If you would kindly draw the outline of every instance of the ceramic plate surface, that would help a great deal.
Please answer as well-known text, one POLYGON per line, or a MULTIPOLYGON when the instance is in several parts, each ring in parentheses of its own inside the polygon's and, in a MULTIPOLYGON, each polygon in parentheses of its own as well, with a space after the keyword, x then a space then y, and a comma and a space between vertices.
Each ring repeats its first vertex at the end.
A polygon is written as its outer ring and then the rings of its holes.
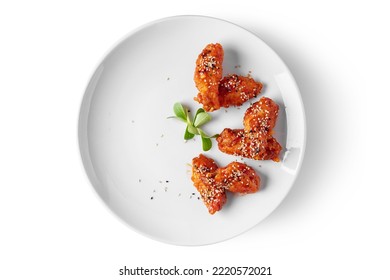
MULTIPOLYGON (((105 204, 118 216, 135 230, 157 240, 173 244, 186 245, 198 245, 209 244, 225 240, 242 233, 256 225, 272 212, 282 201, 292 186, 301 166, 305 144, 305 124, 304 111, 299 91, 292 75, 278 55, 258 37, 237 25, 218 19, 199 16, 181 16, 163 19, 146 25, 131 33, 113 48, 98 66, 87 87, 81 107, 79 122, 79 142, 82 159, 91 183, 105 204), (211 151, 203 152, 199 138, 185 142, 183 138, 185 124, 177 120, 166 118, 173 115, 172 107, 175 102, 181 102, 194 112, 201 106, 192 99, 198 93, 193 80, 196 58, 206 44, 220 42, 225 49, 224 74, 234 73, 251 76, 265 85, 262 92, 252 103, 264 96, 271 98, 280 105, 279 117, 275 129, 275 136, 284 148, 281 154, 281 162, 248 160, 219 152, 215 139, 211 151), (246 162, 262 176, 262 189, 257 193, 244 196, 229 195, 225 207, 214 215, 208 213, 191 181, 191 160, 201 153, 212 158, 222 167, 235 160, 246 162)), ((250 102, 242 106, 219 110, 211 113, 213 119, 202 128, 210 135, 221 132, 225 127, 242 128, 243 115, 250 102)))

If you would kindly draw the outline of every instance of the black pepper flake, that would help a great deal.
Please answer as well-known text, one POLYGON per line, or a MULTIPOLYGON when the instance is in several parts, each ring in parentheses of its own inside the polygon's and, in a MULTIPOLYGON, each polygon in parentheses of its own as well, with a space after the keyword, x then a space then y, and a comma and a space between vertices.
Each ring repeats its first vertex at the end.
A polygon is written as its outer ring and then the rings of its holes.
POLYGON ((155 198, 153 196, 149 198, 152 200, 155 198))
POLYGON ((166 183, 169 183, 169 180, 166 180, 166 183))

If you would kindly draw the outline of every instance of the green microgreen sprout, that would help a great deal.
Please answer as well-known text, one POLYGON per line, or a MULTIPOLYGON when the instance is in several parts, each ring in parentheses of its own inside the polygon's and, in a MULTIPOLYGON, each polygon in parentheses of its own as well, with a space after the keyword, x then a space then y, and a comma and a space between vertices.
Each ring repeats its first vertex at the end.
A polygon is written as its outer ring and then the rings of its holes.
POLYGON ((200 135, 202 142, 202 147, 203 151, 207 151, 211 149, 212 145, 211 138, 215 138, 218 137, 218 133, 212 136, 208 136, 200 127, 207 123, 211 120, 211 116, 201 108, 198 109, 195 115, 193 120, 191 120, 191 116, 188 109, 178 102, 174 104, 173 109, 175 115, 168 118, 175 118, 187 124, 184 134, 184 139, 187 140, 193 139, 195 135, 200 135))

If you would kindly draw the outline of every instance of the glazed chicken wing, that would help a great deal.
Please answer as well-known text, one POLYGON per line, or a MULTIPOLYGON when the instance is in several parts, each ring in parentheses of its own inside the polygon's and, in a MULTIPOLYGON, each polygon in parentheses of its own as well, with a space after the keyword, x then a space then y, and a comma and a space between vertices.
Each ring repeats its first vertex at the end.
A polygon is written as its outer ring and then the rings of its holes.
POLYGON ((217 138, 218 148, 225 153, 257 160, 268 160, 279 161, 279 155, 282 147, 272 135, 278 113, 279 106, 269 98, 264 97, 255 103, 245 112, 244 121, 244 129, 233 129, 225 128, 217 138))
POLYGON ((222 208, 226 201, 226 193, 225 188, 215 183, 215 178, 218 167, 213 160, 201 154, 197 157, 192 160, 192 176, 191 178, 210 214, 213 214, 218 211, 222 208))
POLYGON ((194 77, 195 85, 199 91, 198 95, 194 99, 198 102, 202 104, 205 111, 212 111, 216 110, 220 108, 218 92, 219 82, 222 77, 222 65, 223 61, 224 53, 222 46, 218 43, 214 44, 208 44, 199 55, 196 61, 196 65, 194 77))
POLYGON ((271 99, 266 97, 262 97, 259 101, 253 104, 245 111, 243 123, 244 125, 244 130, 247 132, 260 132, 266 136, 272 134, 272 130, 275 126, 278 115, 279 110, 279 106, 271 99))
POLYGON ((243 163, 239 162, 232 162, 225 167, 217 169, 217 174, 215 178, 216 183, 222 185, 227 190, 231 192, 245 194, 258 192, 260 185, 260 177, 256 173, 254 169, 243 163))
POLYGON ((223 70, 222 67, 224 56, 224 51, 220 43, 213 44, 208 44, 197 57, 194 80, 196 86, 199 92, 194 99, 203 105, 203 109, 210 112, 222 108, 220 107, 240 106, 249 99, 257 96, 260 92, 263 86, 260 82, 257 82, 249 76, 246 77, 233 74, 227 76, 222 79, 223 70))
POLYGON ((261 83, 257 82, 249 76, 246 77, 233 74, 225 77, 220 81, 219 86, 219 102, 221 107, 240 106, 248 100, 252 98, 257 96, 260 92, 263 86, 261 83))
POLYGON ((227 154, 249 158, 256 160, 272 160, 278 162, 279 160, 279 155, 282 148, 275 138, 271 136, 264 137, 264 135, 258 132, 246 132, 242 129, 233 129, 225 128, 222 132, 217 138, 218 146, 219 150, 227 154))
POLYGON ((254 169, 243 163, 233 162, 223 168, 219 168, 213 160, 201 154, 192 160, 192 176, 191 178, 210 214, 213 214, 221 209, 227 200, 226 191, 243 194, 253 193, 258 191, 260 186, 260 178, 256 173, 254 169))

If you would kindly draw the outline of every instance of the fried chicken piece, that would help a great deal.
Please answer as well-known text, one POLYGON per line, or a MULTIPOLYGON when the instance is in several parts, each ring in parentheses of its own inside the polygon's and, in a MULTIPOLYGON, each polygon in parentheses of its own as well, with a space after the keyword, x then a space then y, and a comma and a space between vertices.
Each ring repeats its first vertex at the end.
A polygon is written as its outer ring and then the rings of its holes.
POLYGON ((278 114, 279 107, 271 98, 264 97, 247 109, 244 116, 244 129, 233 129, 225 128, 217 138, 218 148, 225 153, 257 160, 272 160, 278 162, 279 160, 279 155, 282 147, 272 135, 278 114))
POLYGON ((195 157, 192 161, 192 175, 191 180, 193 181, 194 185, 200 194, 202 199, 208 210, 210 214, 213 214, 221 209, 226 202, 226 193, 225 188, 215 182, 215 178, 218 167, 213 160, 201 154, 200 153, 199 157, 195 157))
POLYGON ((240 106, 248 100, 252 98, 257 96, 260 92, 263 86, 261 82, 257 82, 249 76, 246 77, 233 74, 225 77, 220 81, 219 86, 219 102, 221 107, 240 106))
POLYGON ((272 160, 278 162, 279 160, 279 155, 282 148, 275 138, 271 136, 264 137, 264 135, 259 132, 246 132, 242 129, 233 129, 225 128, 222 132, 217 138, 218 146, 219 150, 227 154, 249 158, 257 160, 272 160))
POLYGON ((222 46, 218 43, 214 44, 208 44, 199 55, 196 61, 196 66, 194 76, 194 81, 196 86, 199 91, 198 95, 194 99, 203 105, 204 110, 210 112, 219 109, 220 107, 218 92, 219 82, 222 77, 222 65, 223 61, 224 53, 222 46))
POLYGON ((215 177, 216 184, 222 185, 225 189, 231 192, 243 194, 254 193, 258 191, 260 186, 261 179, 256 173, 254 169, 247 165, 243 163, 239 162, 232 162, 224 168, 219 168, 215 177))
POLYGON ((272 134, 272 130, 275 126, 278 115, 279 110, 279 106, 271 99, 267 97, 262 97, 259 101, 253 104, 247 109, 245 113, 243 122, 245 131, 248 132, 252 131, 256 132, 260 132, 265 135, 269 135, 272 134))
POLYGON ((222 75, 223 71, 222 67, 224 56, 224 52, 223 47, 218 43, 213 44, 208 44, 197 57, 194 77, 194 81, 196 86, 199 91, 194 100, 202 104, 204 110, 209 112, 220 109, 222 107, 239 106, 251 98, 256 97, 260 92, 263 86, 262 83, 256 81, 248 75, 247 77, 241 76, 234 74, 226 76, 222 80, 222 75))
POLYGON ((233 162, 220 169, 212 159, 201 154, 197 157, 193 158, 192 163, 192 176, 191 178, 210 214, 213 214, 218 211, 221 210, 227 199, 226 191, 243 194, 253 193, 259 191, 261 179, 256 173, 254 169, 243 163, 237 162, 233 162))

